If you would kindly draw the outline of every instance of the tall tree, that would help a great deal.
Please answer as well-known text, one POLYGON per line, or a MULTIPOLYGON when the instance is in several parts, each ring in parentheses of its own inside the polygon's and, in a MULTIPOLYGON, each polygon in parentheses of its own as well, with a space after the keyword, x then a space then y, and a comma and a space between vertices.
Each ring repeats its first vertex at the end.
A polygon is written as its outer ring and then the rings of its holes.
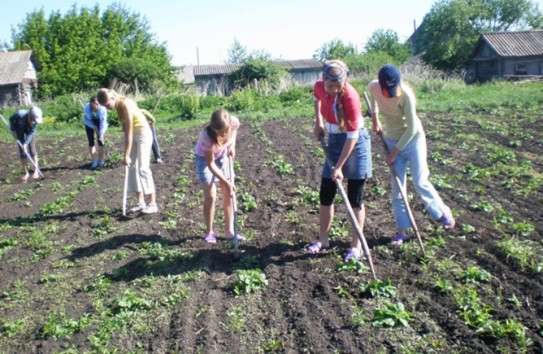
POLYGON ((350 43, 346 45, 341 39, 334 39, 324 44, 318 49, 314 52, 313 58, 322 61, 333 59, 343 59, 351 55, 356 54, 356 50, 355 46, 350 43))
POLYGON ((146 20, 139 15, 130 11, 118 4, 112 4, 102 15, 98 6, 78 10, 75 4, 65 15, 53 11, 47 20, 42 9, 27 15, 25 21, 18 26, 18 31, 13 29, 14 49, 33 49, 40 86, 37 95, 44 97, 95 89, 100 86, 108 86, 112 80, 134 84, 136 80, 140 90, 150 86, 153 81, 160 80, 172 87, 175 83, 173 75, 174 69, 170 63, 170 59, 164 44, 157 43, 146 20))
POLYGON ((477 41, 481 33, 493 31, 520 30, 542 27, 543 21, 543 15, 536 4, 529 0, 440 0, 434 4, 429 13, 425 15, 421 29, 416 38, 417 48, 423 52, 423 59, 437 68, 444 70, 452 70, 462 68, 469 62, 477 41))
POLYGON ((248 56, 246 47, 241 44, 235 37, 233 42, 227 52, 228 57, 225 63, 228 64, 239 64, 246 60, 248 56))
POLYGON ((379 30, 374 31, 364 46, 365 53, 369 53, 382 52, 387 54, 397 62, 402 63, 408 60, 411 55, 410 50, 408 45, 400 43, 399 36, 395 31, 391 30, 377 29, 379 30))

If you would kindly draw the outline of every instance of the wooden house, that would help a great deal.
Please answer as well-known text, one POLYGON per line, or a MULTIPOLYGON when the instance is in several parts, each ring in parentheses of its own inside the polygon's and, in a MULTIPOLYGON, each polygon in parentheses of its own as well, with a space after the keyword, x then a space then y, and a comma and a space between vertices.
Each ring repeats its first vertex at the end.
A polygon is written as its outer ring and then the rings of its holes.
MULTIPOLYGON (((229 78, 229 74, 240 68, 243 64, 226 64, 224 65, 207 65, 189 66, 182 68, 178 74, 179 80, 186 84, 194 84, 199 93, 206 94, 210 94, 229 95, 235 87, 229 78)), ((315 82, 318 78, 322 71, 322 63, 314 59, 304 59, 302 60, 278 61, 278 63, 290 73, 290 77, 292 81, 298 84, 303 85, 315 82)))
POLYGON ((471 61, 471 70, 470 81, 484 82, 496 79, 510 79, 525 78, 543 75, 543 30, 531 30, 529 31, 507 32, 491 32, 481 34, 475 48, 474 56, 471 61))
POLYGON ((0 106, 32 105, 33 100, 32 93, 37 87, 37 74, 34 66, 31 60, 32 51, 13 51, 9 52, 3 51, 0 52, 0 106))

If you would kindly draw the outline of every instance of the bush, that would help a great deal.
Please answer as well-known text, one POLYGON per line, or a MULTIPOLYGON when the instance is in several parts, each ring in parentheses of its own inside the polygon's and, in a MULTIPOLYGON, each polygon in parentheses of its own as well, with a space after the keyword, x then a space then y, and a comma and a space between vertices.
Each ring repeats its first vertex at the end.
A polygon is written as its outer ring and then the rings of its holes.
POLYGON ((308 91, 306 87, 294 86, 287 90, 280 93, 279 98, 280 102, 285 104, 301 102, 310 102, 312 94, 312 88, 308 91))

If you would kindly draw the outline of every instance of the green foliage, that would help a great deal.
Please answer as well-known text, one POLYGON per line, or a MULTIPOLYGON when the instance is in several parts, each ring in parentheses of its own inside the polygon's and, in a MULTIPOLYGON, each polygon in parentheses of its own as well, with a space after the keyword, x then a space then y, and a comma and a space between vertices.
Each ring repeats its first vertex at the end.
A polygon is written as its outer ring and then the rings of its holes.
POLYGON ((241 269, 235 270, 235 275, 236 281, 232 286, 234 291, 237 296, 244 294, 248 294, 256 292, 261 290, 268 285, 268 281, 264 273, 258 268, 246 270, 241 269))
POLYGON ((146 60, 138 57, 138 58, 131 57, 129 58, 122 58, 110 68, 110 73, 111 77, 116 78, 120 83, 129 84, 133 84, 138 87, 139 90, 149 91, 152 83, 157 80, 160 80, 162 76, 161 72, 161 68, 152 61, 146 60))
POLYGON ((304 87, 300 86, 295 86, 287 90, 283 91, 279 94, 279 101, 283 104, 289 104, 303 102, 301 103, 307 104, 307 102, 311 102, 312 95, 312 86, 306 86, 304 87))
POLYGON ((386 327, 408 327, 410 322, 413 320, 413 313, 406 311, 403 304, 399 302, 396 303, 388 303, 383 307, 379 307, 374 309, 374 316, 372 320, 372 325, 375 327, 381 326, 386 327))
POLYGON ((245 212, 248 212, 253 210, 257 208, 257 204, 256 199, 252 195, 247 192, 242 192, 237 195, 239 209, 245 212))
POLYGON ((394 58, 394 62, 403 63, 408 60, 411 56, 410 48, 409 44, 404 44, 400 42, 398 35, 395 31, 391 30, 377 29, 379 30, 374 31, 366 43, 364 49, 366 53, 377 52, 385 53, 394 58))
POLYGON ((227 52, 228 57, 226 61, 226 64, 238 64, 242 63, 246 60, 248 56, 246 47, 241 44, 235 37, 234 41, 229 48, 227 52))
POLYGON ((230 79, 237 87, 246 87, 252 85, 254 81, 263 82, 267 82, 273 85, 274 84, 278 83, 281 77, 287 75, 287 73, 285 69, 275 61, 262 58, 255 58, 251 57, 245 61, 241 67, 228 75, 230 79))
POLYGON ((21 319, 22 320, 8 321, 1 321, 0 324, 0 335, 5 337, 7 338, 11 338, 22 332, 25 327, 26 323, 25 320, 21 319))
POLYGON ((469 266, 466 270, 457 275, 457 279, 462 281, 465 283, 485 283, 489 281, 491 276, 489 272, 483 269, 473 266, 469 266))
POLYGON ((415 44, 417 53, 423 53, 423 57, 426 62, 441 70, 452 70, 465 67, 473 54, 476 43, 481 33, 493 31, 504 31, 518 29, 539 28, 543 22, 541 13, 532 0, 514 0, 510 1, 492 0, 442 0, 435 3, 429 13, 425 15, 420 32, 416 38, 415 44))
POLYGON ((513 224, 513 229, 515 232, 515 234, 524 237, 530 236, 535 230, 535 226, 529 221, 526 220, 519 222, 513 224))
POLYGON ((18 241, 16 239, 10 238, 11 239, 0 240, 0 261, 6 252, 14 247, 18 244, 18 241))
MULTIPOLYGON (((397 65, 402 64, 395 59, 395 58, 388 54, 382 51, 372 51, 361 55, 355 54, 350 55, 344 58, 344 62, 348 65, 350 71, 353 75, 366 74, 370 74, 372 78, 376 77, 379 70, 385 64, 389 63, 397 65)), ((367 90, 365 86, 366 84, 365 82, 363 90, 367 90)))
POLYGON ((336 38, 326 43, 317 50, 315 52, 313 56, 316 60, 322 61, 334 59, 343 59, 357 53, 354 45, 350 43, 346 44, 341 40, 336 38))
POLYGON ((342 261, 338 262, 337 267, 336 265, 336 270, 340 272, 354 273, 357 274, 364 274, 369 272, 369 268, 363 263, 361 261, 357 260, 353 258, 351 258, 346 262, 342 261))
POLYGON ((254 110, 255 106, 255 101, 258 100, 258 92, 254 89, 245 89, 243 90, 234 91, 228 98, 226 105, 226 109, 233 111, 250 111, 254 110))
POLYGON ((132 312, 137 311, 144 311, 149 310, 154 307, 153 301, 141 297, 131 289, 126 289, 123 295, 117 299, 117 308, 119 312, 128 311, 132 312))
POLYGON ((396 287, 392 285, 391 279, 384 281, 373 279, 366 284, 359 284, 359 290, 361 294, 369 295, 372 297, 385 297, 390 298, 396 296, 396 287))
POLYGON ((272 159, 266 162, 270 165, 277 171, 277 173, 282 176, 285 175, 289 175, 294 173, 294 169, 291 164, 287 162, 284 156, 279 154, 279 155, 274 156, 276 157, 272 159))
POLYGON ((69 338, 73 333, 79 332, 87 327, 92 323, 89 314, 85 315, 77 320, 68 318, 64 310, 63 310, 58 313, 52 313, 46 317, 46 322, 43 327, 42 334, 44 338, 51 337, 55 339, 69 338))
POLYGON ((37 70, 40 84, 38 91, 39 97, 49 97, 87 90, 93 90, 101 86, 107 87, 112 79, 133 84, 137 78, 137 86, 133 90, 150 88, 152 81, 159 80, 169 87, 174 87, 176 82, 173 76, 174 70, 169 61, 169 57, 164 44, 158 44, 145 19, 136 13, 132 13, 121 5, 116 3, 111 5, 101 14, 97 5, 92 8, 82 7, 79 11, 75 4, 64 16, 59 11, 51 13, 47 20, 43 10, 35 11, 27 15, 26 20, 18 26, 18 31, 13 31, 14 49, 19 50, 33 49, 33 61, 37 70))

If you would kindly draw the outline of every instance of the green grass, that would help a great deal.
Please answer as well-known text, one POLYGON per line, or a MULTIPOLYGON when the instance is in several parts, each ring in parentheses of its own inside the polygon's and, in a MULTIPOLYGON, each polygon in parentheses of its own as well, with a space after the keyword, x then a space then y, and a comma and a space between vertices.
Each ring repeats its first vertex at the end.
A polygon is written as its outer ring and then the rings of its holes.
MULTIPOLYGON (((543 103, 543 89, 539 83, 528 82, 514 83, 501 81, 479 85, 466 85, 459 79, 429 79, 421 80, 415 77, 409 77, 405 79, 414 87, 417 97, 417 108, 422 114, 437 111, 469 112, 475 110, 487 111, 505 119, 511 117, 510 109, 522 109, 534 110, 534 115, 543 103)), ((236 97, 251 101, 259 101, 259 106, 254 109, 230 111, 242 120, 257 121, 304 117, 314 117, 313 106, 310 101, 312 84, 304 87, 308 101, 282 101, 278 99, 279 95, 272 92, 265 95, 255 92, 250 92, 236 97), (267 101, 275 103, 270 106, 265 105, 267 101), (260 105, 267 109, 259 110, 260 105)), ((55 117, 61 115, 54 100, 35 103, 43 108, 46 117, 52 117, 38 127, 41 135, 53 137, 61 137, 82 136, 82 120, 74 119, 69 123, 56 121, 55 117)), ((220 106, 202 104, 192 119, 184 120, 177 117, 163 116, 157 117, 157 129, 166 131, 183 128, 199 126, 208 121, 211 113, 220 106)), ((108 135, 121 135, 121 129, 115 119, 115 112, 111 112, 113 123, 108 130, 108 135)), ((361 95, 368 82, 369 78, 364 80, 353 80, 353 84, 359 88, 361 95)), ((5 109, 0 109, 0 113, 7 119, 14 112, 21 107, 16 107, 5 109)), ((9 133, 8 129, 1 129, 0 134, 0 139, 9 142, 13 139, 9 133)), ((209 97, 210 101, 228 102, 228 98, 216 98, 209 97)), ((141 98, 138 102, 145 104, 145 100, 153 98, 150 96, 141 98)), ((95 93, 91 92, 77 95, 85 97, 95 93)), ((300 90, 296 86, 288 90, 300 90)), ((75 98, 74 105, 80 105, 75 98)), ((157 112, 161 111, 162 107, 158 107, 157 112)))

